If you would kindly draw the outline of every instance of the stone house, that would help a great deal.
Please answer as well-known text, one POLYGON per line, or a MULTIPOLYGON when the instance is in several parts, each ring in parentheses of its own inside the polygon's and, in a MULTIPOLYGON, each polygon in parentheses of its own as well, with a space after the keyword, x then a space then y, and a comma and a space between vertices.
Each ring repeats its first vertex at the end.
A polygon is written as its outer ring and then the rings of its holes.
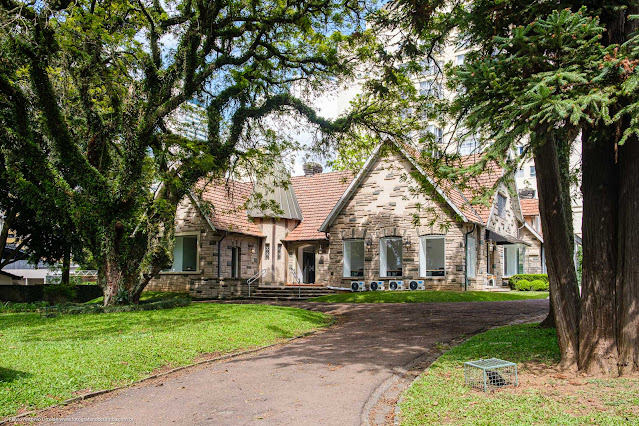
MULTIPOLYGON (((427 290, 478 290, 501 286, 505 278, 513 274, 541 270, 543 255, 541 233, 525 222, 513 179, 504 179, 504 171, 495 165, 471 182, 468 188, 460 190, 449 182, 437 182, 421 168, 417 152, 389 142, 379 146, 356 176, 351 172, 323 172, 309 168, 304 176, 291 177, 287 186, 268 178, 258 185, 230 181, 225 184, 200 185, 200 196, 191 195, 180 204, 176 221, 175 265, 151 281, 149 289, 171 291, 189 291, 194 297, 221 298, 245 296, 248 292, 247 279, 258 274, 262 286, 311 285, 350 290, 353 282, 364 282, 367 288, 372 281, 383 281, 386 287, 392 281, 421 281, 427 290), (494 187, 498 187, 485 204, 470 204, 474 191, 494 187), (251 204, 256 197, 261 205, 251 204), (279 206, 276 210, 264 206, 279 206)), ((464 162, 476 161, 468 156, 464 162)))
MULTIPOLYGON (((448 182, 437 182, 422 168, 417 160, 419 154, 406 147, 393 145, 377 149, 340 199, 319 230, 330 234, 330 265, 331 281, 335 287, 350 288, 353 281, 382 281, 387 285, 392 281, 403 281, 405 286, 413 280, 423 283, 424 288, 434 290, 478 290, 501 286, 510 275, 523 272, 526 268, 526 252, 529 247, 539 244, 528 237, 528 242, 522 238, 525 224, 513 180, 502 179, 504 171, 495 165, 471 182, 468 189, 460 190, 448 182), (470 204, 474 191, 495 186, 498 188, 485 204, 470 204)), ((476 161, 471 157, 465 157, 464 162, 476 161)))

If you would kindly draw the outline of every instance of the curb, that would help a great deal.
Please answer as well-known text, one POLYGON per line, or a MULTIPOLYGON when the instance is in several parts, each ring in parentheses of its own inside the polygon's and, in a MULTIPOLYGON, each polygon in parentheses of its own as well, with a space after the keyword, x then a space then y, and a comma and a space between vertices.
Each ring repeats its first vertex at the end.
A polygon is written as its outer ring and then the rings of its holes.
POLYGON ((269 349, 274 347, 283 346, 294 341, 320 333, 335 325, 337 320, 335 316, 331 315, 330 322, 320 329, 311 331, 274 343, 256 348, 220 356, 215 358, 203 360, 198 362, 178 367, 165 372, 149 375, 125 385, 91 392, 65 400, 57 404, 40 409, 27 412, 17 415, 8 417, 0 420, 0 425, 12 423, 19 419, 39 414, 51 409, 69 405, 74 403, 117 391, 137 385, 149 380, 166 376, 179 371, 202 365, 226 360, 236 358, 269 349))

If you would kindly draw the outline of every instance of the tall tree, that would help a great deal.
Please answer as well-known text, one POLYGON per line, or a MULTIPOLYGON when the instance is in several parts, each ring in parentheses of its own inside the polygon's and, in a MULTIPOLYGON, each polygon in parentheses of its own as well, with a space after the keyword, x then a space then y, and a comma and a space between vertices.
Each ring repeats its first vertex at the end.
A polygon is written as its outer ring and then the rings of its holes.
MULTIPOLYGON (((366 46, 367 32, 360 29, 363 4, 355 0, 303 0, 254 2, 228 1, 195 2, 187 0, 166 3, 153 0, 54 0, 33 4, 12 0, 0 0, 0 63, 5 64, 0 75, 0 96, 5 106, 0 124, 6 142, 3 148, 16 155, 25 146, 37 154, 33 182, 39 178, 50 184, 51 193, 60 197, 99 269, 98 280, 104 291, 105 304, 136 302, 150 279, 171 263, 174 219, 177 205, 199 179, 210 174, 223 175, 232 163, 261 149, 278 149, 280 140, 268 120, 273 116, 294 112, 316 126, 329 138, 360 123, 371 123, 371 112, 355 113, 332 122, 320 118, 304 101, 291 95, 293 84, 308 91, 317 90, 332 79, 350 77, 358 52, 349 55, 354 39, 366 46), (182 103, 199 98, 207 110, 208 134, 207 141, 191 140, 173 132, 168 121, 182 103), (353 32, 347 37, 338 30, 344 27, 353 32)), ((15 174, 23 173, 32 165, 17 157, 7 165, 15 174)))
POLYGON ((387 14, 389 22, 407 22, 419 54, 429 54, 435 46, 450 44, 473 46, 464 66, 452 71, 452 80, 464 89, 451 110, 462 123, 492 143, 485 152, 485 158, 504 158, 514 142, 522 144, 536 156, 540 189, 542 224, 554 231, 546 243, 550 260, 551 297, 565 366, 578 366, 581 370, 620 373, 638 370, 639 326, 637 264, 634 253, 630 248, 634 241, 632 216, 636 213, 638 192, 633 172, 637 162, 636 75, 637 52, 635 38, 637 5, 632 2, 576 2, 545 3, 497 2, 486 0, 452 4, 441 1, 416 3, 397 0, 397 17, 387 14), (565 147, 580 132, 583 146, 584 260, 582 299, 578 297, 573 272, 565 270, 572 256, 566 185, 561 184, 566 171, 565 147))

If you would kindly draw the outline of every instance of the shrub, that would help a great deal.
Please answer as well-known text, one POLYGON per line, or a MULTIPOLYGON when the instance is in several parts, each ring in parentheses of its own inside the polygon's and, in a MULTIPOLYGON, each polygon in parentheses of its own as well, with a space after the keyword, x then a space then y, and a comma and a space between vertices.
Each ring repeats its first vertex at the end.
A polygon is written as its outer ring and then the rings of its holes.
POLYGON ((518 280, 515 285, 515 289, 519 291, 530 291, 531 289, 531 284, 529 281, 525 280, 518 280))
POLYGON ((67 285, 61 284, 50 285, 44 286, 43 291, 44 299, 48 302, 52 304, 68 303, 75 300, 77 292, 74 284, 67 285))
POLYGON ((531 282, 537 280, 541 280, 548 284, 548 278, 547 274, 519 274, 509 277, 509 285, 511 289, 516 289, 516 283, 521 280, 525 280, 531 282))
POLYGON ((530 283, 530 289, 533 291, 549 291, 549 283, 541 280, 535 280, 530 283))

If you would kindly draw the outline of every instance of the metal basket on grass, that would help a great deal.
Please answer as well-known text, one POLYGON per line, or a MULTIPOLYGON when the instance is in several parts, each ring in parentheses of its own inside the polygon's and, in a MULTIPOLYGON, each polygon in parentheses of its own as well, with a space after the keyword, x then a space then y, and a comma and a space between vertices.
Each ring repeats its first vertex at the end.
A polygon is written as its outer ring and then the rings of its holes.
POLYGON ((486 392, 508 386, 512 386, 516 387, 518 385, 517 366, 515 363, 495 358, 464 362, 464 369, 465 383, 472 388, 486 392))

